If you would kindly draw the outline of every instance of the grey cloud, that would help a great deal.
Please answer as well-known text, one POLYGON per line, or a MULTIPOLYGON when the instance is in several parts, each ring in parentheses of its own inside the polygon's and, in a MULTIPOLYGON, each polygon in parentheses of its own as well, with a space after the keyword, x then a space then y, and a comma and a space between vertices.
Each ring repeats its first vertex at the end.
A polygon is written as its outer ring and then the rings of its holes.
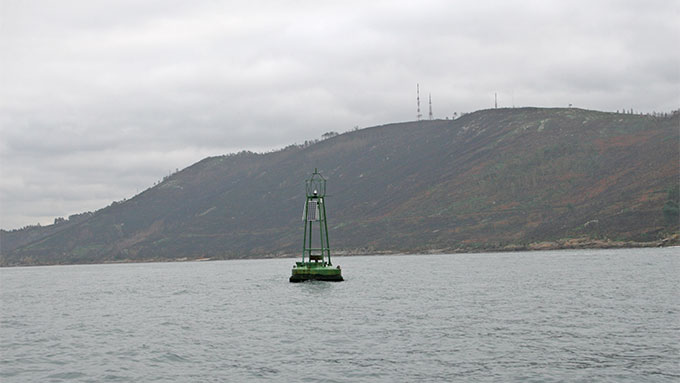
POLYGON ((415 119, 415 83, 421 83, 421 96, 432 93, 436 118, 493 106, 493 92, 499 93, 500 106, 565 106, 570 103, 586 108, 612 110, 631 107, 638 111, 667 110, 678 108, 680 27, 677 22, 679 3, 660 1, 425 1, 329 2, 307 1, 255 1, 243 3, 212 1, 131 1, 92 2, 73 0, 57 2, 4 1, 0 13, 7 15, 0 25, 0 151, 2 228, 12 228, 105 206, 112 201, 132 196, 176 168, 183 168, 209 155, 217 155, 246 149, 267 150, 318 137, 326 131, 415 119))

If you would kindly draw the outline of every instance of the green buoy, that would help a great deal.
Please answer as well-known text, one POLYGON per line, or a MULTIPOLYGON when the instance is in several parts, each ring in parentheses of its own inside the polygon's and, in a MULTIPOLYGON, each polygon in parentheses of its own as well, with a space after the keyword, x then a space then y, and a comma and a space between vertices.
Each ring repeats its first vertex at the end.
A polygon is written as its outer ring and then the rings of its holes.
POLYGON ((303 216, 304 226, 302 261, 296 263, 293 267, 290 282, 300 282, 310 280, 335 281, 343 281, 340 266, 333 267, 331 260, 325 204, 326 180, 316 168, 310 179, 306 180, 306 199, 303 216), (313 233, 314 226, 318 227, 318 247, 313 247, 313 239, 317 236, 313 233))

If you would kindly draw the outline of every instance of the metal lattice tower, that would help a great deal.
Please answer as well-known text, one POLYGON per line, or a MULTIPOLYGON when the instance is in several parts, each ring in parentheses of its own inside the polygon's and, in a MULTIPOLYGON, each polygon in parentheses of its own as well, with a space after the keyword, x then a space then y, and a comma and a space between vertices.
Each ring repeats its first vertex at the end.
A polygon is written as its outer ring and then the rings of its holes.
POLYGON ((429 94, 429 120, 432 120, 433 118, 432 105, 431 94, 429 94))
POLYGON ((422 117, 421 111, 420 109, 420 105, 419 88, 419 84, 417 84, 417 120, 420 121, 422 117))
POLYGON ((326 220, 326 214, 324 197, 326 193, 326 180, 316 168, 311 178, 306 181, 306 200, 303 219, 305 223, 305 227, 303 239, 303 249, 302 260, 305 261, 305 254, 309 261, 317 261, 327 262, 327 265, 332 265, 328 235, 328 230, 326 220), (315 222, 318 225, 319 247, 313 247, 312 242, 313 238, 312 231, 315 222))

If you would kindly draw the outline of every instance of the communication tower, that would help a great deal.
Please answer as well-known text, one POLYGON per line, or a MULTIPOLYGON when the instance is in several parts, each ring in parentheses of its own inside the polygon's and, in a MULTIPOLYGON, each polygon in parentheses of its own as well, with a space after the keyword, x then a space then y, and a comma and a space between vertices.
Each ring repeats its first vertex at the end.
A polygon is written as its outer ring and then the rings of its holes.
POLYGON ((422 116, 420 108, 419 88, 419 84, 417 84, 417 120, 420 121, 422 116))
POLYGON ((429 120, 431 120, 433 119, 432 104, 431 98, 431 94, 429 94, 429 120))

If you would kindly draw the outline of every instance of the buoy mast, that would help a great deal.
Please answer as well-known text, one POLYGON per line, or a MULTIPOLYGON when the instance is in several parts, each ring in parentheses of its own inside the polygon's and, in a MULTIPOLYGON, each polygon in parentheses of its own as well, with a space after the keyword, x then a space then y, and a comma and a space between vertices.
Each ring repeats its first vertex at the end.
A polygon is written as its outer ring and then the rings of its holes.
POLYGON ((325 257, 328 265, 332 265, 331 260, 325 205, 324 201, 326 184, 326 181, 316 168, 311 178, 306 181, 306 201, 303 220, 305 223, 305 228, 303 238, 303 248, 302 261, 305 262, 305 254, 309 261, 320 262, 324 262, 325 257), (319 248, 314 248, 312 244, 314 222, 318 222, 319 240, 319 248))

